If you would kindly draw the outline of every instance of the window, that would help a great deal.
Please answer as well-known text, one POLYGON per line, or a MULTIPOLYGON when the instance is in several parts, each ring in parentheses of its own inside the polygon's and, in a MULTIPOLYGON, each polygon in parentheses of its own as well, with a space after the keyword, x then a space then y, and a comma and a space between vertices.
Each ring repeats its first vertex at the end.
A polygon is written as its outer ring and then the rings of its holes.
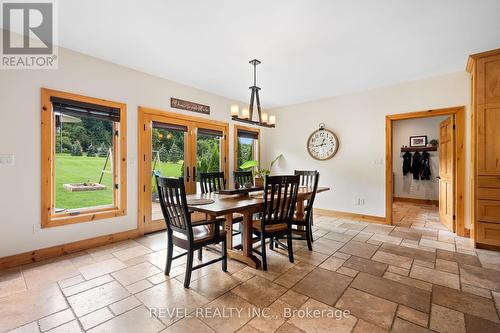
POLYGON ((80 222, 85 222, 124 215, 126 210, 126 108, 124 104, 46 89, 42 89, 42 228, 80 222))
POLYGON ((250 160, 255 160, 260 161, 260 145, 259 147, 260 130, 255 128, 247 127, 243 126, 235 125, 234 130, 235 140, 234 144, 235 154, 235 161, 234 170, 236 171, 241 170, 240 167, 242 164, 250 160))

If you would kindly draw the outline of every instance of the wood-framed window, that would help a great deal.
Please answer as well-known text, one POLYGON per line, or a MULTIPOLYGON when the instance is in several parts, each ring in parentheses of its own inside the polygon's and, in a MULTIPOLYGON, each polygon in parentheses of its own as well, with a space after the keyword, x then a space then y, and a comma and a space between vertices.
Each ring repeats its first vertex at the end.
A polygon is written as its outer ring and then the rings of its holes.
POLYGON ((256 128, 238 125, 234 125, 234 170, 237 171, 241 170, 239 167, 245 162, 249 160, 256 160, 260 162, 260 129, 256 128))
POLYGON ((92 221, 126 215, 126 104, 64 92, 42 88, 41 93, 42 145, 41 224, 42 228, 92 221))

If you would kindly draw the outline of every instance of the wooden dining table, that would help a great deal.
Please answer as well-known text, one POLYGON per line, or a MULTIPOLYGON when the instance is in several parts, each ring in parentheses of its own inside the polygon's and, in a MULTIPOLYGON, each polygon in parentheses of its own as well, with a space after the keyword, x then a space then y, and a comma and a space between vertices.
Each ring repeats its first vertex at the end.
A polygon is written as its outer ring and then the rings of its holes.
MULTIPOLYGON (((262 211, 264 203, 263 196, 263 191, 242 195, 232 195, 212 193, 200 193, 187 195, 187 199, 190 210, 206 214, 211 220, 223 216, 226 220, 225 224, 226 238, 227 236, 226 244, 229 257, 236 260, 244 263, 251 267, 256 268, 260 267, 261 263, 260 259, 255 256, 252 251, 253 242, 252 233, 253 214, 257 213, 262 211), (242 250, 238 250, 233 247, 233 215, 234 213, 243 215, 242 246, 242 250), (213 203, 201 205, 189 205, 189 202, 195 199, 212 199, 213 203)), ((300 187, 298 191, 296 213, 297 218, 303 218, 304 214, 304 202, 311 197, 313 190, 311 187, 300 187)), ((317 193, 328 191, 329 187, 318 187, 317 193)))

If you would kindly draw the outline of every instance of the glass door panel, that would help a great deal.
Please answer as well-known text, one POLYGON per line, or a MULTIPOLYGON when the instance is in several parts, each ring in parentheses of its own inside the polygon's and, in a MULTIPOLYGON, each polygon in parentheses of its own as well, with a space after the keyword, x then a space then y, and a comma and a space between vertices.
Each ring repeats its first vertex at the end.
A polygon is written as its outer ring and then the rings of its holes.
POLYGON ((184 177, 184 173, 186 169, 185 157, 187 156, 187 149, 188 127, 184 125, 174 124, 169 124, 161 122, 153 121, 152 125, 151 140, 151 191, 152 195, 151 200, 152 220, 161 220, 163 217, 159 203, 157 187, 155 179, 155 174, 164 177, 184 177))
POLYGON ((211 172, 219 172, 224 171, 222 160, 222 156, 224 133, 223 131, 219 130, 203 128, 197 128, 196 145, 196 166, 195 170, 196 182, 196 191, 197 193, 201 192, 200 187, 200 173, 211 172))

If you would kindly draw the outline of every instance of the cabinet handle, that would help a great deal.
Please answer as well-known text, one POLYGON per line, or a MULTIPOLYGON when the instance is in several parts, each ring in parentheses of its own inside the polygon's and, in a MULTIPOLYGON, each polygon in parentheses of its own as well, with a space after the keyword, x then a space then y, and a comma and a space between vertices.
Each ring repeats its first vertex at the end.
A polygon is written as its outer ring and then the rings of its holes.
POLYGON ((186 167, 186 182, 189 182, 190 175, 189 174, 189 167, 186 167))

